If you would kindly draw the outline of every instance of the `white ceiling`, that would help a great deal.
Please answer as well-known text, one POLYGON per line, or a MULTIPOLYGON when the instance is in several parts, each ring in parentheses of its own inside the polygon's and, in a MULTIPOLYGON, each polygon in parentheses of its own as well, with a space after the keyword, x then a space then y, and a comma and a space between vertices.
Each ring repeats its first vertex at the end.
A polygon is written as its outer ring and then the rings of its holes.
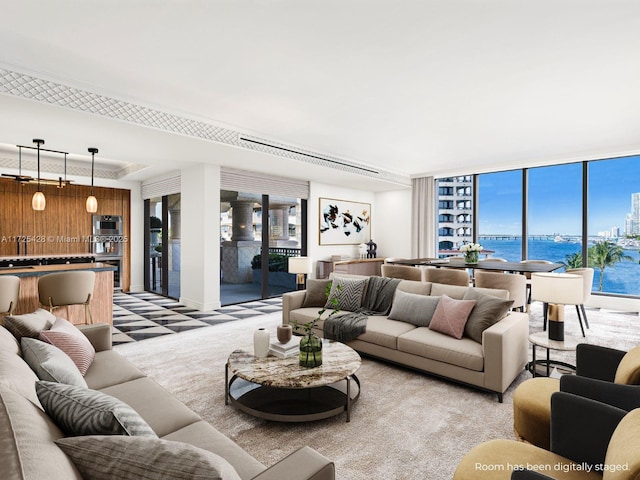
MULTIPOLYGON (((4 3, 0 36, 0 67, 101 95, 312 152, 381 169, 405 177, 424 174, 471 173, 503 168, 640 153, 640 2, 633 0, 394 0, 110 0, 23 0, 4 3)), ((0 144, 30 143, 32 138, 43 137, 51 148, 84 154, 88 146, 97 146, 103 160, 147 166, 125 178, 140 180, 201 161, 301 178, 330 181, 376 190, 397 188, 398 182, 372 179, 347 172, 338 174, 322 167, 191 136, 169 132, 6 93, 0 88, 0 144)))

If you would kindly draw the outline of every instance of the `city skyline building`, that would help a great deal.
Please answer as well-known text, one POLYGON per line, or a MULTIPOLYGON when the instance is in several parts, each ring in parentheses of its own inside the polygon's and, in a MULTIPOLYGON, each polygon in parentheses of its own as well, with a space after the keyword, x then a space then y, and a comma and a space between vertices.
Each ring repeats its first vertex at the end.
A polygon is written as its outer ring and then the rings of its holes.
POLYGON ((443 178, 438 180, 438 250, 457 250, 462 245, 473 241, 473 179, 471 175, 443 178))

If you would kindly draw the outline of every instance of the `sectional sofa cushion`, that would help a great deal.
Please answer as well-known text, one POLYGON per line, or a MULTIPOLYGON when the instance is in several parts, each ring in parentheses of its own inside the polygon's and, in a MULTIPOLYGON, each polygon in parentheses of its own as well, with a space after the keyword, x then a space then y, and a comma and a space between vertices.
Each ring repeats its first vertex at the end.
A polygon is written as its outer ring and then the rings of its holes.
POLYGON ((327 288, 332 281, 328 279, 308 279, 306 286, 305 296, 302 307, 323 307, 327 301, 327 288))
POLYGON ((333 279, 329 297, 326 299, 325 308, 330 309, 338 308, 340 310, 344 310, 354 312, 361 307, 363 295, 367 284, 367 278, 361 279, 336 276, 333 279), (337 305, 333 304, 333 299, 337 299, 337 305))
POLYGON ((428 326, 432 318, 441 297, 438 297, 408 293, 401 291, 396 291, 394 300, 388 318, 394 320, 403 321, 416 326, 428 326))
POLYGON ((430 329, 450 336, 460 340, 463 335, 465 325, 470 314, 476 303, 476 300, 458 300, 450 298, 448 295, 442 295, 429 326, 430 329))
POLYGON ((120 400, 100 392, 86 388, 44 381, 37 381, 36 386, 36 391, 41 404, 47 413, 62 430, 68 435, 116 435, 147 436, 156 437, 155 433, 135 410, 120 400))
POLYGON ((72 460, 84 478, 95 480, 206 480, 240 480, 239 476, 227 461, 214 453, 183 443, 148 437, 104 436, 84 436, 59 439, 55 442, 72 460))
POLYGON ((464 327, 464 335, 479 343, 482 343, 482 332, 502 319, 513 305, 514 301, 502 299, 494 296, 479 292, 471 288, 465 293, 464 300, 475 300, 476 303, 464 327))
POLYGON ((28 399, 15 392, 0 387, 0 452, 1 478, 15 480, 35 479, 58 480, 83 480, 69 458, 52 441, 63 437, 63 433, 45 413, 28 399))
POLYGON ((45 309, 39 309, 32 313, 19 315, 13 315, 4 317, 4 326, 19 340, 23 337, 30 337, 37 338, 42 330, 49 329, 55 321, 56 317, 45 309))
POLYGON ((19 342, 16 338, 6 327, 0 326, 0 351, 16 355, 20 357, 22 355, 19 342))
POLYGON ((26 337, 22 337, 21 342, 24 359, 36 374, 39 379, 49 381, 58 382, 87 388, 86 382, 77 367, 70 358, 61 350, 53 345, 47 343, 33 338, 26 337))
POLYGON ((35 373, 21 357, 15 354, 3 351, 0 351, 0 387, 6 388, 15 392, 27 398, 36 405, 40 406, 35 389, 35 383, 38 379, 35 373))
POLYGON ((82 334, 79 329, 63 318, 57 318, 49 330, 42 330, 38 338, 59 348, 67 354, 76 365, 81 374, 84 376, 93 361, 95 357, 95 349, 85 335, 82 334))

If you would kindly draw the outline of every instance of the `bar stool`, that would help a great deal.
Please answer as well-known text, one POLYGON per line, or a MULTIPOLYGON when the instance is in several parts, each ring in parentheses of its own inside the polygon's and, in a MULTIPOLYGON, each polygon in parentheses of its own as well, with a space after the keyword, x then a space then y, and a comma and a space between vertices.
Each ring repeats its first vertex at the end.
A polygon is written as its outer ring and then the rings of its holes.
POLYGON ((75 272, 63 272, 47 274, 40 277, 38 283, 39 303, 48 308, 51 313, 55 307, 74 305, 85 305, 85 323, 93 323, 90 305, 90 301, 93 294, 95 279, 95 272, 91 271, 77 271, 75 272))
POLYGON ((20 278, 16 276, 0 276, 0 326, 2 323, 2 316, 7 315, 12 315, 17 305, 19 296, 20 284, 20 278))

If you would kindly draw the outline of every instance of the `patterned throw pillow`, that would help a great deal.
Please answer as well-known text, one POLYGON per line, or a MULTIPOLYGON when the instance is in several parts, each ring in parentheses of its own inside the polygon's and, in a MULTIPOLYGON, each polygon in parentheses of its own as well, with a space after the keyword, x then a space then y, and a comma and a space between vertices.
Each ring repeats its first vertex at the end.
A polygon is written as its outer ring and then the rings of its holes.
POLYGON ((81 374, 84 376, 95 358, 95 349, 85 335, 73 325, 65 319, 61 318, 57 318, 51 329, 40 332, 40 339, 59 348, 67 354, 76 365, 81 374))
POLYGON ((446 295, 442 295, 428 328, 458 339, 462 339, 465 325, 472 310, 476 304, 476 300, 456 300, 451 298, 446 295))
POLYGON ((241 480, 233 467, 222 457, 206 450, 184 443, 148 437, 106 436, 84 436, 64 438, 54 441, 70 458, 84 478, 95 480, 156 480, 241 480))
POLYGON ((151 428, 133 408, 121 401, 109 395, 94 390, 56 383, 43 381, 37 381, 36 386, 36 393, 45 411, 66 435, 115 435, 148 436, 157 437, 155 433, 151 428))
POLYGON ((353 312, 361 307, 363 296, 367 283, 367 279, 358 279, 342 277, 334 277, 329 296, 325 304, 325 308, 333 309, 334 305, 330 299, 337 299, 337 309, 353 312))
POLYGON ((39 379, 54 382, 58 382, 87 388, 86 382, 77 367, 68 355, 55 346, 33 338, 24 337, 20 340, 24 359, 36 374, 39 379))
POLYGON ((52 326, 56 318, 53 314, 43 309, 39 309, 32 313, 7 316, 3 319, 5 327, 19 340, 23 337, 28 337, 37 338, 41 331, 48 329, 52 326))

